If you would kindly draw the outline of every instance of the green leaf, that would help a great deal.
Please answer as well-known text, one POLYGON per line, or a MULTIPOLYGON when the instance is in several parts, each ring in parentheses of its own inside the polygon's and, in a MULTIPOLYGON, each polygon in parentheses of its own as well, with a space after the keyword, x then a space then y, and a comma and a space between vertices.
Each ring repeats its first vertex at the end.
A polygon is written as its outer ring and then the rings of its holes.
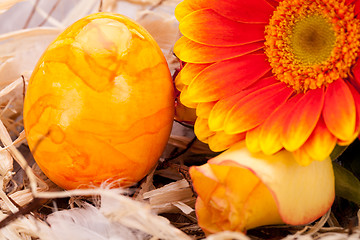
POLYGON ((348 147, 349 146, 342 146, 336 145, 331 154, 330 153, 330 158, 333 160, 337 159, 348 147))
POLYGON ((338 164, 334 162, 333 161, 333 166, 335 177, 335 187, 336 195, 338 196, 346 199, 360 205, 360 183, 359 179, 354 176, 350 171, 344 168, 338 164))

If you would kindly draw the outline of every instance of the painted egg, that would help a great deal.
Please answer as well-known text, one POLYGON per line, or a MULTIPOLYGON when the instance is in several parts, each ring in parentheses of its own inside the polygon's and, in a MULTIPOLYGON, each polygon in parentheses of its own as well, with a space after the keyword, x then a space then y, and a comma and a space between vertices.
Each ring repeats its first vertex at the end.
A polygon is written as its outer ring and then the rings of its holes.
POLYGON ((97 186, 104 182, 116 182, 123 186, 128 186, 142 179, 155 165, 164 150, 170 134, 174 112, 174 91, 171 76, 165 59, 160 49, 150 34, 135 22, 119 14, 105 13, 96 13, 79 20, 68 28, 51 43, 37 64, 29 81, 24 104, 24 125, 28 144, 36 161, 44 173, 54 182, 65 189, 84 188, 91 186, 97 186))

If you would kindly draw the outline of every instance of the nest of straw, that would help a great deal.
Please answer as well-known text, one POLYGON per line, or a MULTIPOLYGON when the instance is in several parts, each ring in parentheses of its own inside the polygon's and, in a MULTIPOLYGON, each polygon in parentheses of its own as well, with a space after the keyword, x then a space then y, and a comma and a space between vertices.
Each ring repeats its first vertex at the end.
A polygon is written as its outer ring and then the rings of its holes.
POLYGON ((167 147, 158 164, 149 175, 135 186, 128 189, 112 189, 108 186, 85 190, 62 191, 43 174, 34 161, 28 148, 23 130, 22 119, 23 100, 27 83, 35 64, 49 43, 66 27, 80 18, 94 12, 105 11, 121 13, 134 19, 146 28, 154 37, 163 51, 173 74, 180 64, 172 52, 172 47, 180 35, 177 22, 174 16, 174 8, 181 0, 102 0, 42 0, 2 0, 0 6, 0 103, 0 239, 164 239, 175 240, 206 239, 210 240, 221 239, 319 239, 327 240, 340 239, 360 239, 359 218, 353 208, 345 214, 349 221, 339 220, 333 212, 329 212, 316 222, 307 226, 273 226, 260 228, 249 231, 247 236, 241 233, 223 232, 206 237, 197 224, 194 206, 196 196, 192 189, 188 172, 189 166, 202 164, 214 155, 206 145, 196 140, 191 126, 185 126, 175 122, 167 147))

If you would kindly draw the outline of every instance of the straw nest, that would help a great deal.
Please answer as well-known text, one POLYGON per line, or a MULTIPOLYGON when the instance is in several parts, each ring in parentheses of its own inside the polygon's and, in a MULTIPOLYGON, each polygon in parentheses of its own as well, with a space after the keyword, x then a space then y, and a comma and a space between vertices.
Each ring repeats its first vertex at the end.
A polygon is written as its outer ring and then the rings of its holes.
MULTIPOLYGON (((135 19, 152 34, 162 49, 173 74, 180 64, 172 52, 172 47, 180 35, 177 22, 174 16, 174 8, 181 0, 130 0, 126 1, 106 0, 101 1, 97 0, 1 0, 0 5, 0 127, 0 239, 167 239, 171 240, 206 239, 210 240, 223 239, 321 239, 325 240, 346 239, 360 239, 360 231, 356 223, 343 229, 333 213, 329 212, 318 221, 308 226, 270 226, 249 231, 247 236, 241 233, 223 232, 206 237, 198 226, 194 210, 195 197, 188 175, 188 169, 190 165, 203 163, 214 155, 205 145, 195 140, 192 128, 175 123, 168 145, 156 168, 144 179, 135 186, 128 189, 112 189, 108 186, 86 190, 63 191, 50 182, 34 162, 28 149, 22 126, 22 106, 27 83, 36 62, 49 43, 67 26, 84 16, 99 11, 117 12, 135 19)), ((354 213, 354 222, 358 222, 354 213)))

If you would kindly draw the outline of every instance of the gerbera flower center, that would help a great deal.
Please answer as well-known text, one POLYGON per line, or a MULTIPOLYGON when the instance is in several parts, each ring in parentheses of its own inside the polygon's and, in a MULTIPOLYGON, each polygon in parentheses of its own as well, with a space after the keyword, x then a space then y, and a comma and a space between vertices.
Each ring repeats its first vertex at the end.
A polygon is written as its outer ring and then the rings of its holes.
POLYGON ((265 51, 268 57, 274 75, 281 81, 286 83, 299 92, 305 92, 310 89, 315 89, 331 83, 340 78, 347 78, 351 67, 355 62, 358 54, 360 43, 360 21, 354 17, 354 6, 350 5, 346 5, 345 0, 341 1, 337 0, 283 0, 279 5, 270 20, 269 24, 266 28, 265 45, 265 51))
POLYGON ((294 25, 292 33, 289 40, 295 59, 299 60, 303 65, 310 65, 319 64, 327 60, 330 56, 332 51, 335 44, 335 33, 330 23, 326 19, 321 16, 316 15, 312 15, 303 19, 299 21, 294 25))

